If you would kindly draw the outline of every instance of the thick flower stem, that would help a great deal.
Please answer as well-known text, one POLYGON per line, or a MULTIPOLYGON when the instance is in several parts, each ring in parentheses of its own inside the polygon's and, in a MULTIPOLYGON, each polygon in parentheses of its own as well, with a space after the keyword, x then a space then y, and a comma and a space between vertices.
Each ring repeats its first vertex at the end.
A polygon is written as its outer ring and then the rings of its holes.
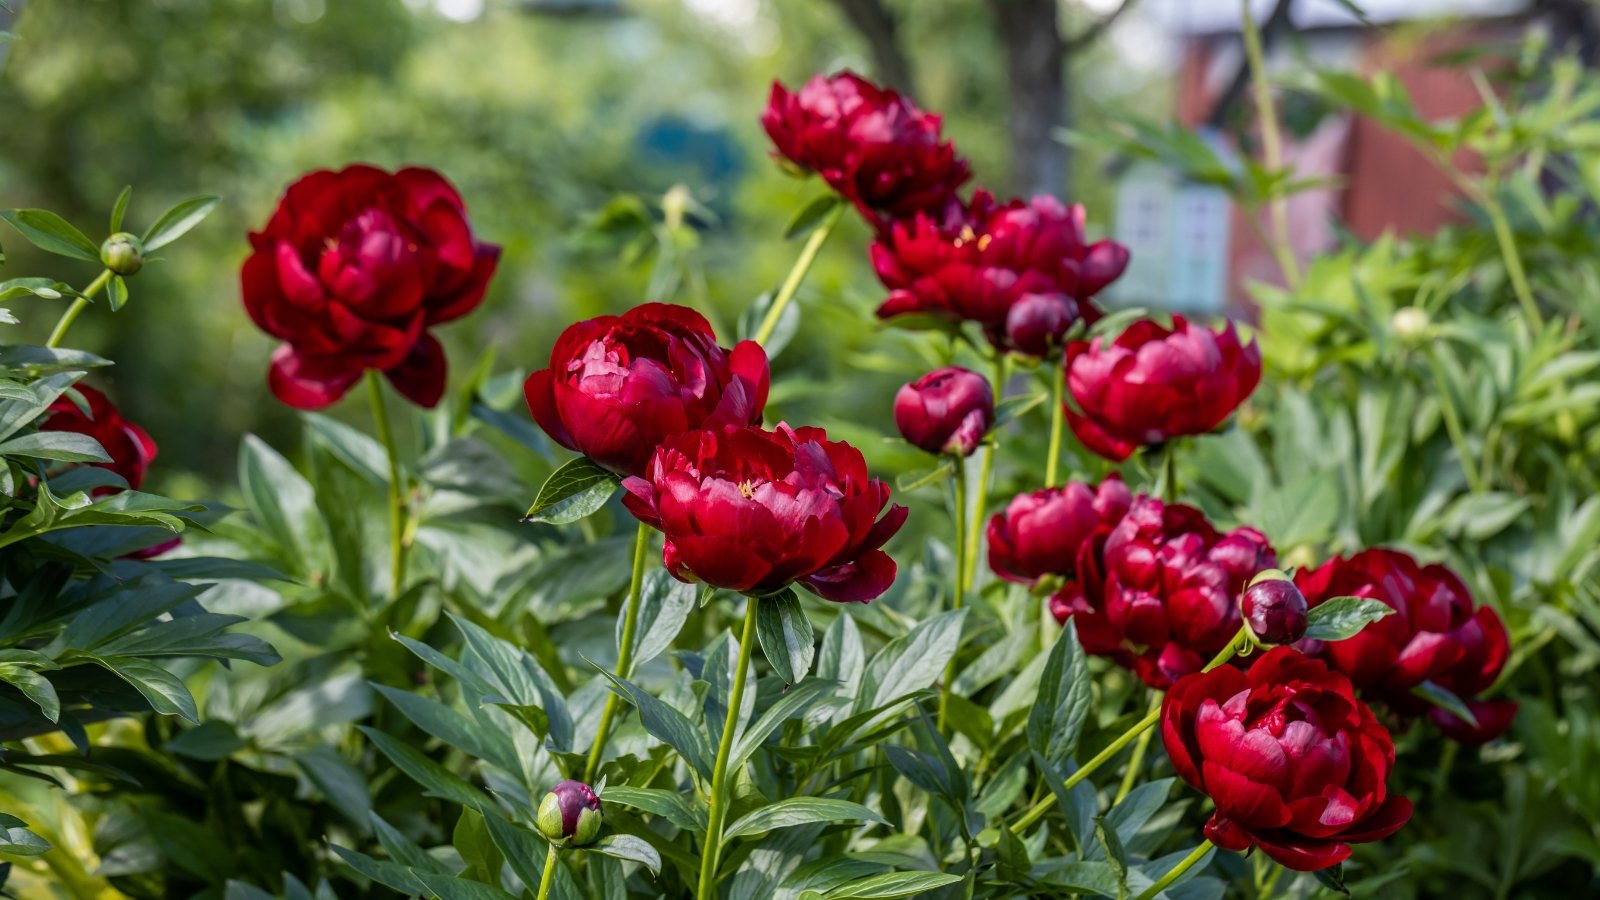
POLYGON ((1065 360, 1058 363, 1051 363, 1054 369, 1051 426, 1046 464, 1045 487, 1050 488, 1057 486, 1057 479, 1064 427, 1065 360))
MULTIPOLYGON (((642 580, 646 565, 650 540, 650 527, 641 522, 638 527, 633 557, 631 581, 624 614, 623 628, 615 673, 620 679, 631 678, 632 661, 642 590, 642 580)), ((612 691, 608 696, 586 765, 583 780, 586 784, 593 782, 600 763, 611 726, 620 706, 620 698, 612 691)))
POLYGON ((721 836, 727 814, 728 794, 727 771, 753 647, 756 641, 757 598, 749 597, 746 601, 746 610, 738 657, 728 702, 728 708, 713 771, 706 838, 702 859, 697 894, 698 900, 711 900, 715 895, 715 878, 721 850, 721 836))
MULTIPOLYGON (((1063 790, 1070 790, 1141 735, 1154 727, 1160 719, 1161 702, 1153 702, 1149 713, 1063 781, 1063 790)), ((1242 649, 1252 646, 1248 626, 1243 626, 1229 642, 1201 671, 1208 672, 1229 661, 1242 649)), ((1012 825, 1013 832, 1019 836, 1046 814, 1056 801, 1053 797, 1044 799, 1030 809, 1012 825)))
POLYGON ((1158 895, 1175 882, 1204 858, 1212 850, 1214 845, 1208 839, 1203 841, 1171 870, 1159 879, 1140 895, 1138 900, 1148 900, 1158 895))
POLYGON ((64 313, 52 331, 45 344, 47 348, 57 348, 76 319, 88 305, 91 298, 108 284, 113 273, 107 268, 82 291, 82 296, 76 298, 64 313))
POLYGON ((554 874, 558 865, 558 850, 554 844, 549 844, 543 871, 537 895, 537 900, 547 900, 554 880, 554 874))
POLYGON ((775 296, 767 313, 753 337, 755 343, 764 344, 771 338, 785 309, 793 299, 823 245, 840 219, 847 204, 839 202, 823 219, 809 236, 799 256, 775 296))
MULTIPOLYGON (((966 537, 966 526, 967 484, 965 458, 955 458, 955 464, 953 515, 955 536, 956 571, 953 584, 952 609, 960 609, 963 604, 968 569, 973 565, 966 537)), ((937 719, 937 727, 942 733, 945 727, 951 686, 955 673, 955 661, 953 655, 946 665, 940 689, 937 719)))
POLYGON ((388 491, 391 557, 391 599, 398 599, 404 588, 406 560, 406 508, 399 457, 383 396, 380 376, 377 370, 368 369, 365 373, 376 433, 386 451, 389 469, 388 491))
MULTIPOLYGON (((1251 10, 1249 0, 1241 0, 1243 38, 1253 89, 1265 164, 1269 172, 1276 173, 1283 165, 1277 116, 1267 75, 1260 32, 1251 10)), ((1275 238, 1269 243, 1287 284, 1291 290, 1298 287, 1301 273, 1290 242, 1287 201, 1281 185, 1274 187, 1268 203, 1275 238)))
MULTIPOLYGON (((984 520, 986 503, 996 448, 996 441, 992 439, 985 442, 967 539, 968 559, 975 561, 978 557, 984 520)), ((996 353, 994 360, 993 390, 997 406, 1002 398, 1008 370, 1006 354, 996 353)), ((977 567, 975 562, 967 567, 966 577, 961 589, 965 592, 970 592, 974 586, 977 567)))
MULTIPOLYGON (((1137 781, 1150 741, 1155 732, 1153 728, 1143 732, 1139 737, 1121 783, 1112 803, 1113 807, 1121 803, 1131 791, 1137 781)), ((1159 713, 1163 696, 1162 692, 1152 692, 1149 712, 1159 713)))

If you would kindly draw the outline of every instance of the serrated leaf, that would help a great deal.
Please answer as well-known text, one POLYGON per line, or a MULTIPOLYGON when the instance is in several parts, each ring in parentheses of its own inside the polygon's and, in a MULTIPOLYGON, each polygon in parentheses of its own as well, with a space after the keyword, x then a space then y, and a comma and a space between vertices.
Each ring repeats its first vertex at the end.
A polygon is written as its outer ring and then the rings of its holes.
POLYGON ((815 640, 813 628, 793 590, 787 588, 777 594, 748 600, 757 604, 757 633, 763 652, 775 671, 786 684, 797 684, 809 673, 815 651, 815 640))
POLYGON ((578 457, 566 463, 553 472, 540 489, 533 504, 524 517, 523 522, 539 522, 557 525, 570 524, 597 512, 614 493, 621 482, 615 474, 586 457, 578 457))
POLYGON ((13 209, 0 212, 0 216, 14 226, 28 241, 41 249, 51 253, 90 262, 99 263, 99 247, 80 231, 57 214, 43 209, 13 209))
POLYGON ((1331 642, 1345 640, 1357 634, 1368 625, 1396 611, 1380 600, 1350 596, 1340 596, 1325 600, 1309 610, 1305 638, 1331 642))
POLYGON ((814 823, 834 823, 849 820, 859 820, 888 825, 888 821, 872 809, 854 802, 836 799, 815 797, 791 797, 760 807, 732 823, 724 832, 725 839, 731 839, 740 835, 766 832, 774 829, 814 823))
POLYGON ((220 201, 219 196, 203 195, 182 201, 163 213, 148 229, 142 239, 145 251, 150 252, 173 242, 197 225, 211 213, 220 201))

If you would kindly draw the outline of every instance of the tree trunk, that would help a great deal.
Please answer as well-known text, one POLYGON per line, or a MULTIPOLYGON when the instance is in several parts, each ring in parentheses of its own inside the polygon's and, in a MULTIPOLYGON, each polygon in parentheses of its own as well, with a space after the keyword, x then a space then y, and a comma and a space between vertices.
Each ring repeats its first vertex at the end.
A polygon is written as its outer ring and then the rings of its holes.
POLYGON ((1067 146, 1055 138, 1055 132, 1068 124, 1068 98, 1066 75, 1067 46, 1058 26, 1057 0, 990 0, 1004 50, 1011 100, 1009 127, 1011 150, 1010 184, 1014 191, 1025 196, 1042 193, 1065 197, 1068 188, 1070 156, 1067 146))
POLYGON ((909 63, 898 41, 897 23, 892 13, 883 5, 882 0, 835 0, 836 4, 850 21, 855 30, 866 40, 872 55, 874 68, 872 75, 878 82, 915 99, 914 83, 909 63))

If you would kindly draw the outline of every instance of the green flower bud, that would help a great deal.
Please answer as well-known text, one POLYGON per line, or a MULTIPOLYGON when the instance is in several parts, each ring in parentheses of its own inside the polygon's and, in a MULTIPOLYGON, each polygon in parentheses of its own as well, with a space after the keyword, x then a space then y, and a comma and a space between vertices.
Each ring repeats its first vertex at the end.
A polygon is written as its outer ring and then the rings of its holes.
POLYGON ((1406 307, 1396 311, 1391 318, 1391 326, 1397 337, 1405 343, 1412 344, 1420 342, 1426 335, 1431 323, 1430 317, 1423 309, 1416 307, 1406 307))
POLYGON ((109 270, 118 275, 129 276, 136 274, 142 267, 144 259, 142 241, 131 233, 119 232, 106 239, 101 248, 101 261, 109 270))
POLYGON ((540 831, 556 847, 581 847, 593 843, 599 835, 603 819, 601 801, 591 787, 579 781, 566 780, 553 787, 543 798, 537 811, 537 824, 540 831))

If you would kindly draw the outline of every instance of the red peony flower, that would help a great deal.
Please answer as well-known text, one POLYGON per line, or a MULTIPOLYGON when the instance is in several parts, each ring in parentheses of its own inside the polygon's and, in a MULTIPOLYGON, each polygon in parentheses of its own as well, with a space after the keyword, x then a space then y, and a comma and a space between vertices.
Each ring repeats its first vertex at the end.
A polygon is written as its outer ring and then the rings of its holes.
MULTIPOLYGON (((157 455, 157 446, 149 434, 138 425, 128 421, 102 392, 80 383, 74 387, 87 403, 88 416, 66 395, 57 398, 48 408, 39 430, 79 433, 97 440, 112 462, 92 464, 111 471, 126 481, 129 489, 138 490, 142 485, 149 467, 157 455)), ((119 493, 120 489, 103 485, 93 491, 97 497, 119 493)))
POLYGON ((990 566, 997 575, 1012 581, 1031 584, 1050 574, 1098 581, 1105 540, 1129 509, 1132 498, 1127 486, 1114 475, 1095 488, 1074 480, 1059 488, 1050 488, 1014 497, 1003 511, 991 517, 987 527, 990 566))
POLYGON ((940 213, 956 199, 956 189, 970 177, 970 167, 941 136, 941 117, 920 111, 910 100, 847 71, 831 76, 815 76, 794 94, 776 81, 761 121, 779 154, 801 169, 819 174, 827 184, 861 211, 876 226, 920 212, 940 213))
POLYGON ((1261 377, 1261 356, 1255 341, 1242 345, 1231 321, 1219 333, 1191 325, 1181 316, 1175 316, 1171 331, 1148 319, 1135 322, 1109 345, 1099 338, 1092 343, 1077 340, 1066 348, 1067 384, 1080 412, 1068 405, 1066 419, 1077 437, 1090 450, 1112 461, 1124 461, 1140 446, 1162 443, 1174 437, 1207 433, 1216 428, 1253 392, 1261 377))
POLYGON ((1178 680, 1164 698, 1161 715, 1163 743, 1180 777, 1212 798, 1216 809, 1205 827, 1205 835, 1220 848, 1242 852, 1255 846, 1276 862, 1296 871, 1314 871, 1338 864, 1350 855, 1350 844, 1381 840, 1408 822, 1412 808, 1409 799, 1388 792, 1386 783, 1395 763, 1392 739, 1342 675, 1286 646, 1271 649, 1246 672, 1227 666, 1178 680))
POLYGON ((930 372, 899 390, 894 403, 894 416, 899 431, 908 442, 933 455, 951 453, 964 457, 972 454, 992 426, 995 412, 993 390, 988 380, 981 375, 965 368, 950 366, 930 372))
POLYGON ((670 436, 697 429, 760 424, 769 388, 769 363, 761 346, 748 340, 727 351, 719 346, 710 324, 697 312, 682 306, 653 303, 637 307, 620 316, 605 316, 573 324, 557 340, 547 369, 534 372, 525 383, 525 395, 534 419, 556 442, 622 474, 643 475, 657 445, 670 436))
POLYGON ((1383 703, 1405 718, 1426 713, 1449 737, 1469 745, 1481 744, 1502 734, 1510 725, 1518 706, 1512 701, 1479 701, 1476 696, 1495 683, 1509 656, 1509 638, 1500 616, 1489 606, 1476 606, 1467 588, 1453 572, 1440 564, 1420 566, 1414 558, 1397 550, 1378 548, 1331 560, 1319 568, 1296 573, 1295 581, 1313 608, 1334 596, 1358 596, 1380 600, 1396 611, 1345 640, 1331 643, 1307 641, 1297 645, 1347 676, 1369 701, 1383 703), (1479 722, 1476 727, 1443 709, 1436 709, 1411 691, 1428 680, 1461 697, 1479 722))
MULTIPOLYGON (((1123 273, 1129 257, 1125 248, 1108 239, 1088 245, 1083 232, 1084 211, 1081 206, 1066 207, 1048 195, 1000 205, 987 192, 978 191, 971 202, 937 217, 922 213, 894 224, 876 240, 871 250, 874 267, 890 294, 877 313, 882 318, 915 313, 979 322, 997 348, 1011 349, 1006 323, 1013 307, 1032 295, 1056 295, 1076 305, 1063 328, 1079 317, 1093 323, 1100 315, 1089 300, 1123 273)), ((1029 340, 1033 334, 1019 322, 1029 340)))
POLYGON ((881 595, 893 582, 897 566, 880 548, 905 522, 907 508, 892 504, 880 520, 890 492, 882 481, 869 477, 862 453, 844 442, 828 441, 822 428, 792 428, 781 423, 774 431, 742 426, 690 432, 667 438, 654 453, 645 476, 626 478, 624 504, 642 521, 664 531, 664 563, 675 577, 754 595, 768 594, 796 582, 829 601, 867 602, 881 595))
POLYGON ((1130 667, 1150 686, 1163 690, 1178 678, 1198 671, 1239 631, 1242 621, 1236 599, 1257 571, 1275 566, 1275 554, 1264 535, 1246 526, 1224 534, 1217 531, 1198 509, 1180 504, 1170 504, 1140 495, 1105 539, 1098 564, 1104 572, 1103 585, 1071 583, 1051 600, 1051 609, 1059 621, 1075 618, 1080 633, 1106 637, 1084 648, 1130 667))
POLYGON ((279 400, 298 409, 318 409, 339 400, 368 368, 383 371, 402 396, 429 408, 441 398, 447 374, 443 348, 427 329, 467 314, 480 303, 498 261, 499 247, 473 240, 461 197, 443 177, 430 169, 408 168, 392 173, 360 164, 340 171, 315 170, 290 186, 262 232, 250 234, 253 252, 242 269, 243 300, 248 313, 261 329, 285 342, 274 354, 268 383, 279 400))

